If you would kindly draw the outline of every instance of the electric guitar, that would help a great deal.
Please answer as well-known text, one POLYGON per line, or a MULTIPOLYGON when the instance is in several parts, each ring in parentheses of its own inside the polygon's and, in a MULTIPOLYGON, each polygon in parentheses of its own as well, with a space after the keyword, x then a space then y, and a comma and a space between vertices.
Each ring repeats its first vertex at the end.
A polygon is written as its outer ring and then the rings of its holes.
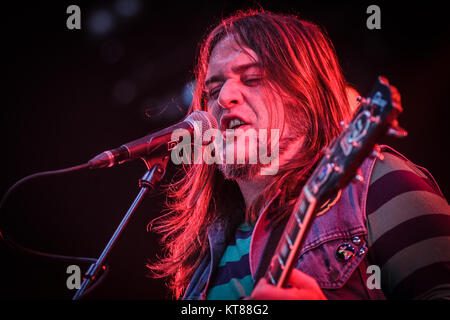
POLYGON ((344 188, 353 180, 363 180, 359 168, 367 156, 382 156, 376 143, 379 139, 386 134, 402 137, 407 135, 406 131, 399 127, 396 119, 402 111, 400 104, 392 103, 392 92, 387 79, 379 76, 368 98, 358 98, 360 105, 349 125, 341 124, 344 128, 340 135, 324 150, 324 154, 316 168, 304 186, 300 195, 296 202, 265 275, 266 281, 278 287, 285 287, 292 269, 297 261, 300 250, 321 204, 332 195, 344 188))

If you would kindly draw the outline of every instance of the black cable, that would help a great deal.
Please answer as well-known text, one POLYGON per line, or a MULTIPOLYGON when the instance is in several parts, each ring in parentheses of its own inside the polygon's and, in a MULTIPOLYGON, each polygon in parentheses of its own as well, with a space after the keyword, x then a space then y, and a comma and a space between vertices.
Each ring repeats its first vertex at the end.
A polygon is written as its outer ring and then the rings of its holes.
MULTIPOLYGON (((5 243, 9 247, 19 251, 29 254, 48 258, 57 259, 66 261, 70 261, 89 262, 94 263, 98 260, 96 258, 68 256, 44 252, 32 249, 27 248, 19 244, 10 238, 0 229, 0 237, 5 243)), ((25 177, 18 181, 8 189, 0 202, 0 212, 7 199, 11 193, 21 185, 26 182, 32 179, 45 176, 49 176, 67 173, 89 168, 90 165, 88 163, 58 170, 41 172, 30 175, 25 177)))

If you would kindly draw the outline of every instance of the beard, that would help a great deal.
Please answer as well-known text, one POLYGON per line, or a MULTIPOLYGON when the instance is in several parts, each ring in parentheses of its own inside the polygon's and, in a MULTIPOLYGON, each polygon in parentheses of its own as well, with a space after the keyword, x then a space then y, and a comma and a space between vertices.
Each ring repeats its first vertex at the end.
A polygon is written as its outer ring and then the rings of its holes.
POLYGON ((224 176, 226 180, 249 180, 255 177, 259 172, 261 166, 257 164, 222 164, 217 166, 224 176))
MULTIPOLYGON (((226 180, 250 180, 261 174, 261 169, 268 166, 257 162, 256 164, 252 163, 238 164, 218 164, 218 168, 222 173, 226 180)), ((283 154, 287 150, 288 146, 295 142, 295 139, 291 137, 282 138, 279 144, 279 155, 283 154)), ((268 145, 267 148, 271 148, 268 145)))
MULTIPOLYGON (((227 163, 226 159, 227 159, 226 155, 227 147, 225 139, 223 142, 223 155, 224 163, 218 165, 219 170, 221 171, 224 176, 225 180, 250 180, 256 176, 259 172, 261 166, 258 161, 249 163, 248 155, 246 156, 242 156, 242 151, 238 157, 237 145, 240 142, 236 141, 233 142, 234 152, 234 163, 227 163), (239 156, 241 163, 236 163, 239 156)), ((245 145, 245 149, 244 154, 248 152, 253 152, 257 155, 258 150, 248 151, 249 145, 246 143, 249 141, 246 141, 240 146, 245 145)), ((259 137, 257 137, 254 145, 257 149, 259 145, 259 137)))

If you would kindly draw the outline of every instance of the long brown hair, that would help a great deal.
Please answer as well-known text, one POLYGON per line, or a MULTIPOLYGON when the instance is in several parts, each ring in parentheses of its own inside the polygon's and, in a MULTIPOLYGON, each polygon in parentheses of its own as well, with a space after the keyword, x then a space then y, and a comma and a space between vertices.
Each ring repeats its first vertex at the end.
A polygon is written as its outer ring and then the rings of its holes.
POLYGON ((333 46, 324 31, 316 25, 292 15, 276 14, 261 10, 255 11, 251 10, 238 12, 223 20, 212 30, 201 44, 196 69, 196 85, 191 110, 206 110, 206 102, 205 78, 211 53, 215 46, 228 35, 232 35, 241 46, 252 49, 258 56, 269 83, 291 101, 284 104, 289 120, 300 135, 305 137, 302 147, 295 159, 280 169, 275 179, 252 205, 246 209, 238 187, 233 181, 225 180, 215 165, 195 164, 185 169, 184 176, 177 182, 171 185, 168 191, 168 207, 170 212, 156 221, 153 229, 162 235, 165 256, 147 266, 153 271, 155 276, 169 277, 171 288, 176 298, 181 297, 198 265, 209 249, 207 227, 219 219, 230 221, 235 225, 244 219, 254 222, 263 204, 281 189, 281 195, 276 202, 280 217, 287 214, 308 175, 320 157, 321 151, 340 131, 339 121, 348 119, 350 112, 345 90, 346 86, 333 46))

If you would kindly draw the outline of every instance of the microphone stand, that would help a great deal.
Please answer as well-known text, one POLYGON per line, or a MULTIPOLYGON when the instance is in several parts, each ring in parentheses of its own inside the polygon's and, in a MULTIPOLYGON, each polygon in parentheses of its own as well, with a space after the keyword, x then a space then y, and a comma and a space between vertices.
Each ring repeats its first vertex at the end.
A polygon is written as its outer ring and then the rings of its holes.
POLYGON ((140 191, 128 210, 124 217, 106 246, 97 261, 90 266, 83 279, 83 281, 80 287, 77 291, 72 300, 78 300, 83 294, 91 283, 94 282, 103 266, 106 259, 107 258, 122 232, 130 220, 133 214, 139 205, 144 196, 150 189, 153 191, 164 176, 169 156, 167 155, 149 158, 143 158, 144 161, 147 167, 147 171, 139 181, 140 191))

